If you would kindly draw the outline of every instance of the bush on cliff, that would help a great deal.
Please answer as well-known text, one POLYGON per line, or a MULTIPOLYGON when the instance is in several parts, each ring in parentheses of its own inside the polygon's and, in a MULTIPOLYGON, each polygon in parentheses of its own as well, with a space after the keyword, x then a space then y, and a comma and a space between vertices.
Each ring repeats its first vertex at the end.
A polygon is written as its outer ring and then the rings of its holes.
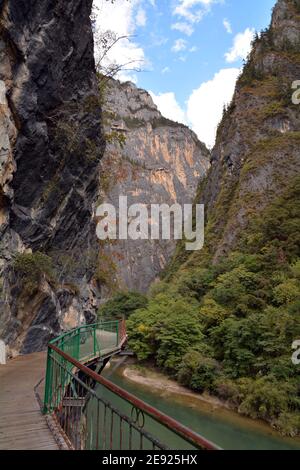
POLYGON ((28 296, 32 295, 38 288, 40 281, 44 276, 49 282, 54 282, 55 277, 53 268, 52 259, 46 255, 40 252, 33 253, 29 253, 17 254, 14 260, 13 265, 13 270, 18 279, 20 280, 22 287, 23 294, 28 296))

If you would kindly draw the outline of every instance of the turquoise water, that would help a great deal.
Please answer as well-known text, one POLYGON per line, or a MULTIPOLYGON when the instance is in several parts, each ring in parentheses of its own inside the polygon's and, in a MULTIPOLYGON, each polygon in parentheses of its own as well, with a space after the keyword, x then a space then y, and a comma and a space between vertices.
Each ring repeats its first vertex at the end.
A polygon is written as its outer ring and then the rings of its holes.
MULTIPOLYGON (((247 419, 243 420, 236 413, 217 411, 212 409, 210 405, 205 406, 196 399, 192 399, 188 396, 169 393, 150 389, 142 385, 131 382, 122 375, 122 367, 114 367, 112 371, 108 369, 104 374, 107 378, 136 396, 182 423, 216 444, 222 448, 228 450, 300 450, 300 440, 295 440, 287 438, 282 438, 266 426, 261 426, 247 419)), ((166 432, 154 422, 148 420, 147 425, 148 430, 162 440, 166 438, 166 432)), ((118 398, 111 395, 106 397, 118 408, 128 414, 129 410, 124 410, 124 404, 120 403, 118 398)), ((175 439, 173 446, 179 450, 183 450, 175 439)))

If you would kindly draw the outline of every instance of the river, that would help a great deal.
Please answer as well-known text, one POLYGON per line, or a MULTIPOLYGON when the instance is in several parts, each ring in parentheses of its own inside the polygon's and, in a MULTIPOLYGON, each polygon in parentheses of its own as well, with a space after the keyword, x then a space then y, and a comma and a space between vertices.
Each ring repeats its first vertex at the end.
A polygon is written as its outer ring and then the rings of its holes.
MULTIPOLYGON (((126 366, 122 361, 119 363, 114 363, 112 367, 104 371, 103 375, 116 384, 120 386, 146 402, 172 417, 202 435, 207 439, 215 443, 222 448, 226 450, 300 450, 300 440, 287 438, 282 437, 265 424, 242 417, 236 413, 226 409, 221 408, 217 408, 196 398, 172 392, 150 388, 141 384, 133 382, 122 375, 126 366)), ((156 435, 161 434, 161 430, 155 428, 155 423, 151 424, 151 432, 156 435)), ((120 406, 118 399, 110 395, 108 398, 117 407, 120 406)))

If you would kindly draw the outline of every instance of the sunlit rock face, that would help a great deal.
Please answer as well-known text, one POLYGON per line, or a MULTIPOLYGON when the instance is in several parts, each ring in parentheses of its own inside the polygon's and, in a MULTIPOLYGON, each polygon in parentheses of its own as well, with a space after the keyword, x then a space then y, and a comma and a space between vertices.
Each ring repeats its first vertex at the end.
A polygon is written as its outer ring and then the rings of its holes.
MULTIPOLYGON (((102 163, 101 179, 108 183, 102 186, 101 201, 109 202, 118 207, 120 194, 128 197, 128 206, 138 203, 146 206, 150 212, 150 204, 188 204, 193 202, 198 184, 206 174, 209 167, 209 152, 192 131, 185 126, 163 118, 147 92, 138 88, 131 83, 122 83, 111 79, 106 90, 104 120, 108 134, 114 131, 126 141, 122 146, 115 140, 108 144, 102 163)), ((103 244, 101 249, 104 253, 105 264, 100 264, 101 275, 105 282, 102 288, 103 298, 107 298, 116 289, 127 289, 145 292, 170 260, 175 248, 174 240, 133 240, 129 240, 103 244)))
POLYGON ((206 204, 209 230, 208 236, 213 242, 209 248, 216 261, 236 247, 241 233, 248 225, 252 217, 258 214, 283 192, 294 177, 300 173, 300 106, 293 103, 292 96, 295 91, 292 87, 293 83, 300 79, 300 0, 279 0, 274 8, 271 25, 255 42, 250 58, 237 84, 233 100, 223 118, 218 130, 216 145, 212 152, 212 166, 207 180, 197 201, 206 204))
POLYGON ((101 129, 101 109, 97 103, 98 91, 93 52, 93 37, 90 19, 92 0, 39 0, 7 0, 0 2, 0 235, 0 288, 1 294, 0 317, 0 335, 14 352, 28 352, 43 349, 49 340, 63 330, 94 319, 99 299, 97 283, 93 280, 95 267, 89 260, 97 258, 97 245, 93 215, 93 208, 98 196, 99 176, 99 163, 104 151, 104 141, 101 129), (39 251, 52 258, 55 274, 51 281, 46 276, 41 276, 38 287, 29 293, 24 292, 24 282, 14 268, 14 258, 19 253, 29 253, 39 251))

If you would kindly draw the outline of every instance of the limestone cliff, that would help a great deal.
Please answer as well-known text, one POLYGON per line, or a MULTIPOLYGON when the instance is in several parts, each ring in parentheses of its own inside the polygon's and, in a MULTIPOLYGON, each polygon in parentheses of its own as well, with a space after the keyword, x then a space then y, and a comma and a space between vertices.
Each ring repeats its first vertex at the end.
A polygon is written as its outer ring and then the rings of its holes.
POLYGON ((0 335, 15 351, 26 352, 43 348, 49 339, 64 329, 94 318, 98 294, 96 285, 91 282, 94 274, 93 255, 97 250, 93 217, 93 206, 98 194, 98 165, 104 150, 104 141, 101 130, 101 111, 98 101, 98 91, 93 52, 93 37, 90 19, 92 0, 73 0, 66 2, 62 0, 2 0, 0 4, 0 212, 0 276, 1 280, 0 335), (54 266, 46 270, 47 262, 54 266))
MULTIPOLYGON (((111 79, 107 87, 105 98, 105 115, 109 124, 107 128, 108 135, 116 132, 124 141, 122 146, 115 138, 108 144, 102 163, 101 179, 108 183, 102 186, 102 200, 111 203, 118 208, 119 195, 128 196, 128 206, 137 203, 147 206, 151 204, 166 204, 171 205, 177 202, 182 205, 192 203, 194 199, 198 183, 206 174, 209 167, 209 152, 190 129, 183 125, 165 119, 157 109, 150 95, 144 90, 139 89, 131 83, 122 83, 111 79)), ((103 280, 103 297, 107 297, 114 289, 127 289, 145 292, 169 261, 175 249, 175 241, 127 240, 107 244, 102 247, 103 253, 100 257, 100 274, 103 280), (105 264, 101 262, 101 258, 106 260, 105 264)))

